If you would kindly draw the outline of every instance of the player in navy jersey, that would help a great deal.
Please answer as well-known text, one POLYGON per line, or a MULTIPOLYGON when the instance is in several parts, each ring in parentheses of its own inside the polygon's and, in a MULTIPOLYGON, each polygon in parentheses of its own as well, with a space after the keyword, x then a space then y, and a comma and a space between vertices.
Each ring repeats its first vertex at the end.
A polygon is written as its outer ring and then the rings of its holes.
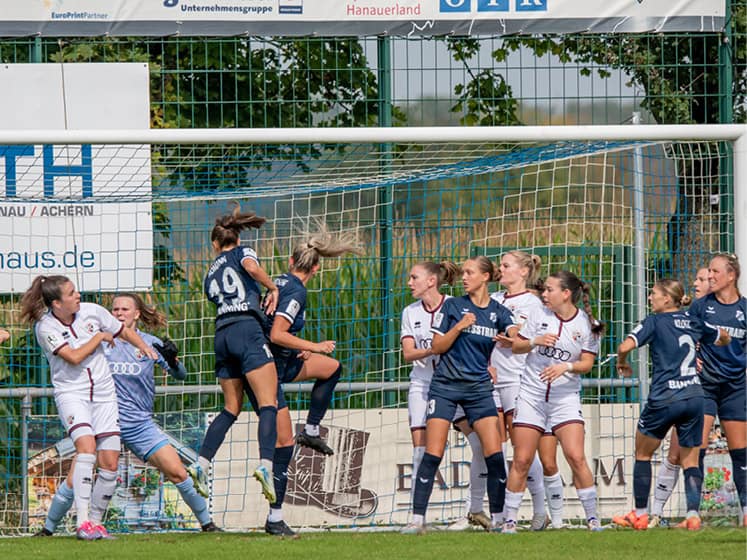
MULTIPOLYGON (((649 528, 658 527, 662 522, 663 510, 677 483, 680 469, 680 449, 677 438, 677 432, 673 428, 670 432, 670 441, 666 457, 661 462, 654 487, 649 523, 649 528)), ((710 290, 708 278, 709 271, 707 266, 698 270, 693 281, 693 299, 698 299, 705 296, 710 290)))
MULTIPOLYGON (((696 368, 696 344, 700 341, 704 344, 715 343, 719 338, 718 330, 706 327, 700 320, 680 310, 681 306, 691 303, 679 281, 667 279, 657 281, 648 298, 653 312, 637 326, 619 346, 617 352, 617 369, 622 376, 629 377, 633 372, 627 361, 628 354, 634 349, 648 344, 651 349, 652 374, 648 400, 638 422, 636 437, 634 476, 635 509, 626 515, 614 517, 613 522, 620 526, 643 530, 648 528, 649 517, 647 508, 651 484, 651 459, 671 427, 676 427, 680 450, 680 462, 684 470, 687 507, 687 529, 696 530, 701 526, 699 510, 703 477, 698 465, 698 453, 702 441, 703 419, 703 392, 696 368)), ((720 344, 729 342, 725 332, 720 344)))
POLYGON ((217 256, 209 268, 204 281, 204 292, 216 308, 214 347, 216 356, 215 369, 224 397, 224 409, 215 417, 207 431, 196 463, 187 468, 200 492, 207 497, 207 473, 210 463, 242 408, 246 382, 257 404, 260 462, 252 475, 260 482, 263 493, 270 503, 276 501, 272 474, 272 465, 277 435, 277 377, 275 365, 263 327, 265 315, 274 313, 278 296, 278 289, 260 265, 256 253, 252 248, 241 245, 239 235, 244 229, 261 227, 266 220, 252 212, 242 213, 237 204, 232 213, 219 217, 211 233, 212 246, 217 256), (268 290, 263 307, 260 302, 260 289, 258 282, 268 290))
MULTIPOLYGON (((408 286, 417 301, 407 306, 402 312, 401 327, 401 345, 405 362, 412 363, 408 396, 408 417, 413 445, 412 490, 414 491, 417 472, 425 451, 425 434, 429 386, 439 358, 431 348, 433 335, 431 329, 434 315, 442 309, 443 304, 449 296, 439 293, 439 287, 444 284, 453 284, 462 271, 455 263, 423 261, 414 265, 410 271, 408 286)), ((470 488, 466 516, 450 526, 449 530, 464 530, 472 526, 490 529, 491 520, 483 511, 486 469, 478 435, 471 430, 461 411, 457 410, 455 419, 457 429, 464 433, 472 451, 472 459, 470 463, 470 488)))
POLYGON ((578 497, 584 509, 589 529, 593 531, 602 530, 596 511, 596 490, 593 476, 584 453, 584 424, 580 400, 581 376, 591 371, 598 351, 598 338, 604 326, 594 319, 589 303, 589 286, 568 270, 553 272, 545 281, 542 295, 545 306, 529 316, 512 343, 514 353, 528 353, 514 412, 514 455, 507 486, 504 533, 515 533, 517 516, 526 484, 526 478, 543 434, 549 430, 557 437, 571 470, 578 497), (582 301, 584 309, 577 307, 582 301))
POLYGON ((718 254, 709 262, 709 280, 711 292, 691 305, 689 313, 709 325, 725 330, 731 337, 731 343, 723 347, 712 344, 700 344, 698 356, 702 363, 701 378, 705 398, 704 409, 703 444, 700 454, 701 470, 709 435, 717 415, 725 432, 731 458, 734 481, 742 509, 742 522, 747 525, 747 381, 745 370, 747 366, 746 353, 747 339, 745 335, 747 330, 747 299, 740 294, 737 285, 740 274, 740 263, 734 254, 718 254))
MULTIPOLYGON (((159 352, 159 358, 155 360, 143 354, 130 343, 115 339, 115 345, 104 349, 115 384, 118 404, 122 442, 140 459, 156 467, 175 485, 187 505, 191 508, 204 532, 213 532, 219 530, 211 520, 206 499, 198 494, 178 454, 152 417, 155 394, 155 376, 154 365, 158 365, 178 380, 182 380, 187 376, 184 367, 177 357, 177 350, 171 341, 164 341, 137 328, 139 322, 149 329, 165 327, 165 317, 154 308, 147 306, 139 295, 133 293, 117 294, 112 303, 112 314, 129 329, 135 330, 142 339, 159 352)), ((52 500, 44 526, 38 535, 50 536, 74 502, 71 476, 68 480, 62 484, 52 500)))
POLYGON ((498 270, 488 258, 480 256, 464 262, 462 277, 466 295, 447 299, 440 312, 435 315, 432 328, 433 336, 432 349, 440 356, 429 387, 426 429, 426 449, 419 468, 414 493, 412 522, 402 530, 406 534, 419 534, 425 532, 425 514, 436 474, 444 451, 450 425, 458 405, 462 407, 469 423, 480 439, 487 467, 489 504, 491 516, 495 524, 503 509, 506 476, 496 409, 493 397, 492 379, 488 369, 490 356, 498 336, 502 334, 513 336, 517 329, 508 310, 490 298, 487 285, 498 277, 498 270))
POLYGON ((76 455, 71 477, 77 516, 77 538, 84 540, 95 540, 109 537, 101 521, 116 487, 120 445, 120 432, 115 385, 104 354, 104 343, 113 346, 115 336, 133 345, 144 355, 157 360, 158 354, 134 331, 124 326, 103 307, 90 303, 80 303, 80 293, 65 275, 37 276, 21 299, 21 319, 34 325, 35 335, 50 365, 50 372, 58 414, 76 449, 76 455), (94 484, 94 467, 98 464, 98 475, 94 484))
POLYGON ((300 337, 304 326, 307 300, 307 284, 319 271, 321 257, 334 257, 349 253, 360 254, 360 249, 353 234, 331 234, 324 222, 316 221, 316 232, 303 232, 305 240, 295 247, 289 260, 290 270, 276 279, 275 284, 279 290, 278 303, 274 316, 268 326, 271 351, 274 357, 278 378, 278 393, 277 440, 273 470, 276 499, 272 501, 264 530, 269 534, 292 537, 297 534, 283 521, 282 506, 287 485, 287 471, 294 449, 293 429, 290 414, 281 388, 282 383, 315 380, 310 397, 310 405, 305 427, 295 439, 298 444, 318 451, 326 455, 332 455, 333 451, 321 437, 319 425, 327 410, 342 372, 341 363, 327 355, 335 350, 336 342, 332 340, 313 342, 300 337))

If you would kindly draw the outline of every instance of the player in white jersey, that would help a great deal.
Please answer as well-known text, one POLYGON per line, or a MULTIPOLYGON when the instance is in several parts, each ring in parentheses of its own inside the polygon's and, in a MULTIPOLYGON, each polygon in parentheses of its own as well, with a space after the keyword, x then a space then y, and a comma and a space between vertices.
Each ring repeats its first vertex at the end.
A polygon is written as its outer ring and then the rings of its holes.
MULTIPOLYGON (((530 316, 536 313, 544 306, 537 293, 542 291, 542 281, 538 278, 542 260, 537 256, 521 251, 512 251, 502 255, 500 263, 501 276, 499 282, 506 289, 490 295, 494 300, 508 308, 518 326, 524 325, 530 316)), ((526 354, 513 354, 510 343, 496 344, 491 356, 491 366, 496 374, 495 388, 498 399, 496 405, 502 413, 508 435, 513 442, 513 416, 516 399, 518 398, 521 375, 525 366, 526 354)), ((540 460, 540 456, 535 456, 527 477, 527 488, 532 496, 533 512, 531 526, 532 530, 543 530, 546 525, 544 476, 548 481, 548 500, 554 527, 562 523, 563 492, 561 479, 558 471, 543 473, 543 464, 540 460)), ((551 435, 542 438, 540 449, 549 448, 555 454, 556 439, 551 435)), ((506 443, 504 442, 504 458, 506 455, 506 443)))
POLYGON ((104 308, 96 304, 80 302, 80 295, 71 281, 65 276, 38 276, 24 295, 21 302, 23 320, 33 324, 37 340, 49 363, 56 404, 61 421, 74 443, 77 453, 72 477, 77 515, 77 537, 84 540, 93 540, 109 537, 100 522, 116 486, 120 441, 120 434, 115 386, 104 352, 103 341, 112 346, 117 336, 137 347, 142 353, 156 360, 159 355, 134 331, 125 327, 104 308), (93 485, 93 469, 96 462, 99 468, 97 480, 93 485))
POLYGON ((543 300, 546 306, 528 318, 511 345, 515 353, 529 353, 521 380, 521 388, 514 412, 514 458, 507 485, 505 533, 515 532, 516 519, 528 473, 543 433, 549 429, 557 436, 572 472, 579 499, 584 509, 590 531, 602 530, 596 511, 596 490, 593 476, 584 453, 584 425, 580 402, 581 375, 591 371, 598 349, 598 337, 604 326, 593 318, 588 300, 589 287, 569 271, 559 271, 550 275, 545 281, 543 300), (585 311, 576 306, 582 299, 585 311))
MULTIPOLYGON (((405 308, 402 314, 401 329, 401 345, 405 362, 413 364, 410 376, 410 386, 408 396, 408 414, 413 446, 412 489, 415 485, 414 480, 425 451, 425 433, 429 387, 438 358, 431 349, 432 337, 431 328, 434 314, 440 310, 445 300, 451 296, 439 293, 439 285, 452 284, 459 277, 460 269, 456 264, 449 262, 438 263, 425 261, 413 266, 410 272, 408 283, 412 296, 418 300, 405 308)), ((472 525, 490 529, 490 519, 483 511, 483 500, 485 493, 485 478, 486 468, 478 436, 469 427, 463 413, 457 412, 458 428, 465 434, 472 451, 472 460, 470 464, 470 493, 466 517, 452 525, 449 529, 462 530, 472 525)))
MULTIPOLYGON (((670 434, 670 442, 667 455, 661 462, 654 487, 654 494, 651 509, 651 515, 648 526, 650 528, 658 527, 662 522, 663 510, 677 483, 680 471, 680 449, 676 429, 671 429, 670 434)), ((707 266, 698 270, 693 282, 694 298, 698 299, 708 294, 710 290, 708 278, 709 270, 707 266)))

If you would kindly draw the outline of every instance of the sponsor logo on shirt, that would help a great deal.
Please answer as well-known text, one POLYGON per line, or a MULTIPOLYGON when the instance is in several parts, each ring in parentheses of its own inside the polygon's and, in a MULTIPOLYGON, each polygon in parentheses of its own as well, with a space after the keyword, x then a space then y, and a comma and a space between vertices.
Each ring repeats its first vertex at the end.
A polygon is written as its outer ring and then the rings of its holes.
POLYGON ((90 334, 94 334, 92 333, 96 332, 96 328, 94 324, 89 322, 85 324, 84 329, 90 334))
POLYGON ((490 320, 491 322, 495 322, 497 319, 497 313, 495 312, 491 312, 490 315, 490 320))
POLYGON ((715 314, 716 312, 714 307, 712 306, 707 306, 705 312, 708 314, 715 314))
POLYGON ((296 299, 292 299, 289 303, 286 309, 286 313, 294 319, 300 310, 300 304, 296 299))
POLYGON ((742 310, 738 309, 737 311, 736 309, 736 319, 740 321, 743 321, 745 318, 745 316, 742 310))
POLYGON ((438 328, 440 327, 443 320, 443 314, 439 312, 436 312, 433 318, 433 327, 438 328))

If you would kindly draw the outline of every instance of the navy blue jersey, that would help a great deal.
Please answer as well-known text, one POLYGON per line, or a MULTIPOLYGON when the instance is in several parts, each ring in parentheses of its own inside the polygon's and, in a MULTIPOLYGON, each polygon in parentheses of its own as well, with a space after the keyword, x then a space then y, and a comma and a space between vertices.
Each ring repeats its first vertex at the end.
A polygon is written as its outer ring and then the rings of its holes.
MULTIPOLYGON (((296 335, 303 329, 305 322, 306 296, 307 292, 306 288, 299 278, 291 273, 285 273, 274 280, 279 291, 278 302, 274 317, 267 325, 269 338, 269 332, 276 317, 280 316, 290 322, 289 333, 296 335)), ((296 355, 298 351, 280 347, 271 343, 272 354, 277 358, 286 358, 291 355, 296 355)))
POLYGON ((486 307, 482 308, 473 304, 468 295, 447 299, 440 312, 434 315, 431 331, 444 336, 459 321, 465 313, 473 313, 476 317, 476 322, 468 328, 461 332, 447 352, 441 355, 432 379, 468 381, 482 381, 490 379, 488 368, 490 355, 495 345, 494 337, 514 325, 513 316, 507 308, 491 299, 486 307))
POLYGON ((689 314, 702 320, 707 326, 726 330, 732 338, 731 343, 726 346, 716 346, 712 344, 700 344, 699 355, 704 365, 701 375, 704 379, 714 382, 744 380, 747 366, 746 349, 747 340, 745 336, 747 328, 746 318, 747 310, 747 299, 740 297, 738 301, 732 304, 724 304, 719 302, 715 295, 711 293, 694 301, 689 308, 689 314))
POLYGON ((704 395, 696 369, 696 343, 707 344, 715 342, 718 338, 718 331, 704 326, 702 322, 682 311, 652 314, 644 319, 629 335, 639 347, 649 344, 651 349, 652 371, 649 402, 667 402, 683 400, 704 395))
POLYGON ((238 246, 219 255, 210 267, 204 281, 204 291, 208 298, 216 307, 216 329, 253 315, 261 319, 263 314, 260 308, 260 290, 258 284, 242 266, 242 262, 247 259, 257 262, 257 255, 252 248, 238 246))

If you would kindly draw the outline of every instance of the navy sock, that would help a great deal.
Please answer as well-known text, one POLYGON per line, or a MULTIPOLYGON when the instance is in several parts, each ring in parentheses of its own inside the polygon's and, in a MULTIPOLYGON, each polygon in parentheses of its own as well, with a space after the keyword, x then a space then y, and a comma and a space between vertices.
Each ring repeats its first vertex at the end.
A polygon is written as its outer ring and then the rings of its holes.
POLYGON ((319 425, 326 412, 333 397, 335 388, 340 378, 342 370, 342 365, 339 365, 335 372, 329 378, 316 380, 311 392, 309 411, 307 417, 307 424, 315 425, 319 425))
POLYGON ((260 458, 272 462, 274 455, 277 436, 277 428, 276 424, 277 414, 277 408, 273 406, 260 407, 258 414, 259 418, 258 435, 260 458))
POLYGON ((505 467, 504 457, 502 452, 497 452, 484 459, 488 470, 487 481, 487 491, 489 503, 489 509, 491 514, 500 513, 503 511, 504 507, 506 488, 506 481, 507 479, 505 467))
POLYGON ((729 452, 732 462, 732 469, 734 481, 742 508, 747 507, 747 448, 741 448, 739 449, 730 449, 729 452))
POLYGON ((226 435, 238 417, 224 409, 213 420, 208 429, 199 452, 200 456, 212 461, 219 448, 223 442, 226 435))
POLYGON ((276 496, 276 501, 270 505, 271 508, 278 509, 282 507, 287 487, 288 477, 288 467, 293 455, 294 445, 276 448, 274 453, 273 468, 273 473, 274 485, 276 496))
POLYGON ((687 512, 698 511, 700 506, 703 478, 700 469, 695 467, 691 467, 684 470, 684 476, 687 512))
POLYGON ((636 509, 646 509, 648 505, 648 501, 651 487, 652 476, 651 461, 636 460, 634 464, 633 476, 634 478, 634 499, 636 509))
POLYGON ((701 479, 705 477, 704 458, 705 460, 706 453, 706 449, 702 447, 699 451, 699 462, 698 467, 700 470, 701 475, 701 479))
POLYGON ((425 515, 432 490, 436 473, 442 458, 425 452, 417 473, 413 498, 413 514, 425 515))

